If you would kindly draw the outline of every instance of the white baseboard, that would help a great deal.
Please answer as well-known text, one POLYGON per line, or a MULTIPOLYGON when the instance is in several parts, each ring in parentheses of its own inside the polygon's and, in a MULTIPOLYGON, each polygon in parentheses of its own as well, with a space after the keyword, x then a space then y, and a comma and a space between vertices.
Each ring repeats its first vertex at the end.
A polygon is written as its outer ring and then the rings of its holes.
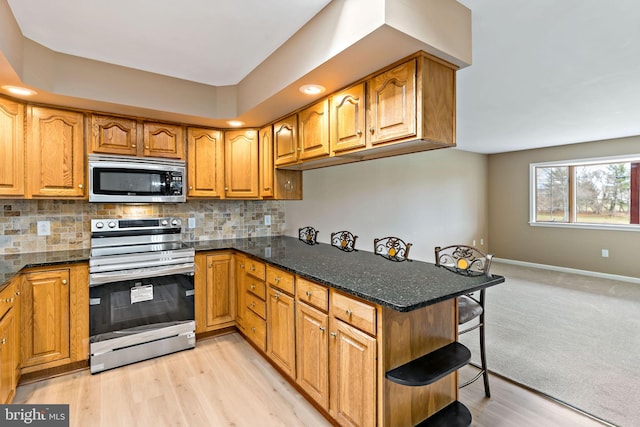
POLYGON ((534 263, 516 260, 505 259, 494 257, 493 261, 509 264, 527 267, 537 268, 568 273, 577 274, 594 277, 640 284, 640 278, 605 273, 571 268, 550 265, 534 263))

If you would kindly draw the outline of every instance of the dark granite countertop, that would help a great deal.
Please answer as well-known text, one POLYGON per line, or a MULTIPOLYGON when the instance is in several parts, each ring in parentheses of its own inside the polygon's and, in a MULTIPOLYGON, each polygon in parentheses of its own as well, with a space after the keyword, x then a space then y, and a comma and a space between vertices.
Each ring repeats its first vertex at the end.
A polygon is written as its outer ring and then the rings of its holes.
POLYGON ((225 249, 235 249, 254 256, 278 267, 298 274, 303 277, 319 282, 397 311, 405 312, 446 300, 469 292, 504 282, 504 277, 495 275, 491 279, 485 276, 467 277, 451 272, 434 264, 420 261, 393 262, 366 251, 344 252, 327 244, 308 245, 294 237, 264 237, 264 238, 195 242, 190 244, 197 251, 225 249))
MULTIPOLYGON (((186 243, 198 252, 229 249, 236 250, 263 260, 282 269, 296 273, 304 277, 362 298, 371 302, 402 312, 409 311, 449 299, 476 290, 504 282, 504 277, 495 275, 491 279, 484 276, 470 277, 461 276, 427 262, 418 261, 392 262, 366 251, 344 252, 327 244, 307 245, 295 237, 269 237, 202 241, 186 243)), ((0 288, 23 268, 89 261, 90 250, 65 251, 6 255, 0 256, 0 288)))

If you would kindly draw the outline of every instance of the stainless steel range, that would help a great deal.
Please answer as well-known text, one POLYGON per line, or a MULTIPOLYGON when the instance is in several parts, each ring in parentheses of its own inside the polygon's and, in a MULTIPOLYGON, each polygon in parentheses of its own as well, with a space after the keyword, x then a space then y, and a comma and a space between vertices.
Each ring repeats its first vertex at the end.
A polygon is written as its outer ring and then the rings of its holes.
POLYGON ((174 352, 195 347, 194 292, 194 249, 185 247, 181 240, 181 220, 174 218, 147 218, 143 219, 103 219, 91 221, 91 251, 89 271, 90 301, 90 368, 93 373, 174 352))

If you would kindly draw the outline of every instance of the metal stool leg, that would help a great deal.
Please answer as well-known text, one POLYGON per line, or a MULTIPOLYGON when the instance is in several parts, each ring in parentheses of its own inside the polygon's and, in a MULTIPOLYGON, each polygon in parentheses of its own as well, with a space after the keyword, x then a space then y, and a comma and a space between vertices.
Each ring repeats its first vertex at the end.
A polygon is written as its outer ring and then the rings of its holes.
POLYGON ((485 321, 484 298, 484 291, 481 295, 481 304, 483 308, 483 312, 480 316, 480 324, 481 324, 479 332, 480 338, 481 368, 482 366, 485 392, 486 397, 490 398, 491 397, 490 393, 489 380, 486 360, 485 343, 485 321))

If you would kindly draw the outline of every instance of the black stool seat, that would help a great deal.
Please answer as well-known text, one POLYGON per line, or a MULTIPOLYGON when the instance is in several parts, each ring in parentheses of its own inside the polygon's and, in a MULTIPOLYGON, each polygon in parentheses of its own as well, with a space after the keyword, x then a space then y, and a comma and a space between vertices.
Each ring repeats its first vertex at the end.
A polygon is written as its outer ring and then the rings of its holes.
POLYGON ((468 322, 481 315, 484 311, 481 305, 473 299, 465 295, 458 297, 458 324, 460 325, 468 322))

